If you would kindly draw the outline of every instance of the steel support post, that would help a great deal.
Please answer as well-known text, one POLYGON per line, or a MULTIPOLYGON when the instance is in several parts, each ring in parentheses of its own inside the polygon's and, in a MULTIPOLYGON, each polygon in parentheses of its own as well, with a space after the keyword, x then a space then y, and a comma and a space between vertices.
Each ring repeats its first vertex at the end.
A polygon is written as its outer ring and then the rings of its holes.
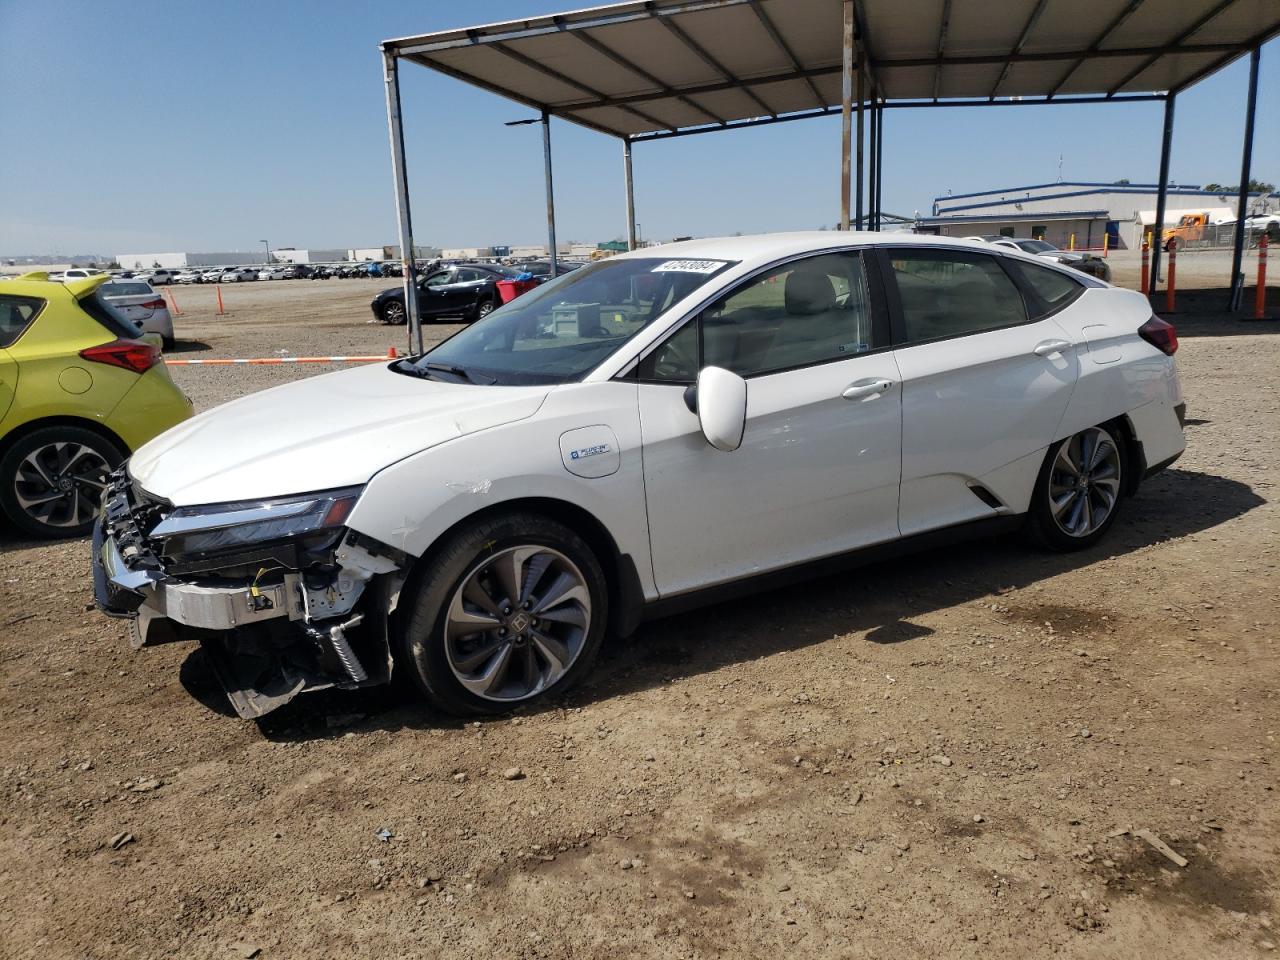
POLYGON ((842 81, 841 188, 841 208, 839 229, 846 231, 850 229, 851 187, 851 149, 852 127, 851 107, 853 91, 853 26, 854 22, 852 0, 843 0, 843 30, 842 34, 843 56, 842 81))
POLYGON ((1230 291, 1228 310, 1233 311, 1239 310, 1243 287, 1242 259, 1246 234, 1245 221, 1248 215, 1249 182, 1251 174, 1251 157, 1253 145, 1260 55, 1260 47, 1255 47, 1250 54, 1250 66, 1241 167, 1237 214, 1234 233, 1230 291))
POLYGON ((876 167, 877 174, 875 186, 875 206, 876 212, 874 229, 879 232, 882 228, 882 190, 884 166, 883 159, 883 149, 885 126, 885 116, 883 104, 878 109, 879 115, 877 144, 876 167))
POLYGON ((864 74, 860 63, 856 81, 857 100, 856 111, 855 212, 855 229, 863 229, 865 168, 864 164, 865 142, 865 124, 864 117, 865 83, 864 74))
POLYGON ((556 240, 550 125, 550 115, 544 110, 541 115, 543 134, 547 222, 551 279, 558 277, 558 258, 556 240))
POLYGON ((398 77, 398 63, 396 55, 384 49, 384 77, 399 236, 410 353, 414 355, 423 353, 423 341, 415 278, 414 251, 398 77))
POLYGON ((875 187, 877 172, 878 112, 874 102, 874 90, 873 98, 869 113, 869 123, 868 190, 867 228, 874 231, 876 216, 876 200, 875 187))
POLYGON ((634 199, 632 155, 632 146, 629 139, 623 139, 624 149, 623 153, 624 161, 624 176, 626 200, 626 215, 628 250, 635 250, 637 246, 636 225, 634 199))
POLYGON ((1152 232, 1150 285, 1146 293, 1151 296, 1155 293, 1158 280, 1163 243, 1164 216, 1165 218, 1171 147, 1175 114, 1176 94, 1170 93, 1165 101, 1164 119, 1158 185, 1157 208, 1152 232))

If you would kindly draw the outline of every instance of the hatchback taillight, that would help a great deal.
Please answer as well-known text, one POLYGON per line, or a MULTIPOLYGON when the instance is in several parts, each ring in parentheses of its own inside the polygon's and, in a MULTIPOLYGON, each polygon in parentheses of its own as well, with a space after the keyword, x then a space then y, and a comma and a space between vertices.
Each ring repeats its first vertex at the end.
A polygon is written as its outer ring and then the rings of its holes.
POLYGON ((160 361, 160 350, 151 344, 136 340, 121 339, 80 351, 80 356, 86 360, 116 366, 140 374, 145 372, 160 361))
POLYGON ((1171 356, 1178 350, 1178 341, 1175 328, 1169 323, 1157 317, 1153 316, 1137 330, 1140 337, 1167 355, 1171 356))
POLYGON ((156 299, 139 304, 140 307, 153 310, 166 308, 166 304, 163 298, 156 298, 156 299))

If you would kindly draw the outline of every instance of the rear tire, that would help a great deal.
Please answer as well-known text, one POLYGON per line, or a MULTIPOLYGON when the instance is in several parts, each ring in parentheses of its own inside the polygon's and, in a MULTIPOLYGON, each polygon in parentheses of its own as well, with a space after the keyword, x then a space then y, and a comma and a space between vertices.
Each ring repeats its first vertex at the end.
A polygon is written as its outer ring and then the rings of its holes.
POLYGON ((110 471, 123 461, 125 455, 116 445, 95 432, 77 426, 62 425, 38 429, 17 441, 0 458, 0 507, 14 525, 27 534, 43 538, 63 538, 83 536, 91 530, 110 471))
POLYGON ((602 642, 608 619, 608 587, 600 562, 586 542, 567 526, 536 513, 514 512, 479 521, 452 534, 432 556, 401 597, 402 620, 398 640, 399 661, 429 704, 447 713, 461 716, 494 715, 565 693, 588 672, 602 642))
POLYGON ((491 299, 486 299, 479 302, 473 310, 469 319, 473 322, 480 320, 496 309, 497 304, 491 299))
POLYGON ((1028 530, 1040 544, 1056 551, 1067 552, 1091 547, 1103 538, 1115 520, 1128 479, 1125 473, 1128 463, 1125 437, 1113 424, 1087 428, 1050 446, 1037 479, 1028 516, 1028 530))

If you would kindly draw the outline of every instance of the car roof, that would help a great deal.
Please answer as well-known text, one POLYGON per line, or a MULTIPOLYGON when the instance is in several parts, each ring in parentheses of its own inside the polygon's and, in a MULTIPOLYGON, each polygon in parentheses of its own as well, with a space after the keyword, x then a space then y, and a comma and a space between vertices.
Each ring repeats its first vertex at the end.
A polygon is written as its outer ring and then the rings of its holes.
MULTIPOLYGON (((993 253, 992 245, 983 241, 924 234, 896 233, 883 233, 867 231, 807 231, 698 239, 670 243, 619 254, 614 259, 637 258, 688 259, 719 259, 766 262, 806 253, 843 247, 894 246, 950 247, 993 253)), ((1016 254, 1013 250, 1006 248, 1001 253, 1016 254)))

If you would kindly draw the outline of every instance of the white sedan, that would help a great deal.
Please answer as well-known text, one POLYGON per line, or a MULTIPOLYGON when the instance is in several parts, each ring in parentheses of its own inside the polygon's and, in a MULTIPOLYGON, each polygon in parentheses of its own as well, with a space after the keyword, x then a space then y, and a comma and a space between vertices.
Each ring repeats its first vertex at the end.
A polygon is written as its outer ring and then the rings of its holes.
POLYGON ((689 241, 594 262, 527 293, 420 356, 290 383, 202 413, 141 448, 110 485, 94 540, 96 598, 103 611, 131 619, 137 647, 199 638, 240 715, 257 717, 304 691, 386 683, 393 669, 410 674, 428 703, 460 715, 496 713, 567 690, 585 674, 607 630, 621 635, 675 605, 759 587, 800 564, 839 557, 865 561, 889 548, 1024 526, 1049 549, 1077 550, 1101 540, 1143 478, 1175 461, 1184 448, 1175 334, 1142 297, 1024 253, 934 237, 809 233, 689 241))
POLYGON ((219 279, 221 283, 256 281, 258 278, 259 268, 255 267, 231 267, 223 270, 220 275, 219 279))

